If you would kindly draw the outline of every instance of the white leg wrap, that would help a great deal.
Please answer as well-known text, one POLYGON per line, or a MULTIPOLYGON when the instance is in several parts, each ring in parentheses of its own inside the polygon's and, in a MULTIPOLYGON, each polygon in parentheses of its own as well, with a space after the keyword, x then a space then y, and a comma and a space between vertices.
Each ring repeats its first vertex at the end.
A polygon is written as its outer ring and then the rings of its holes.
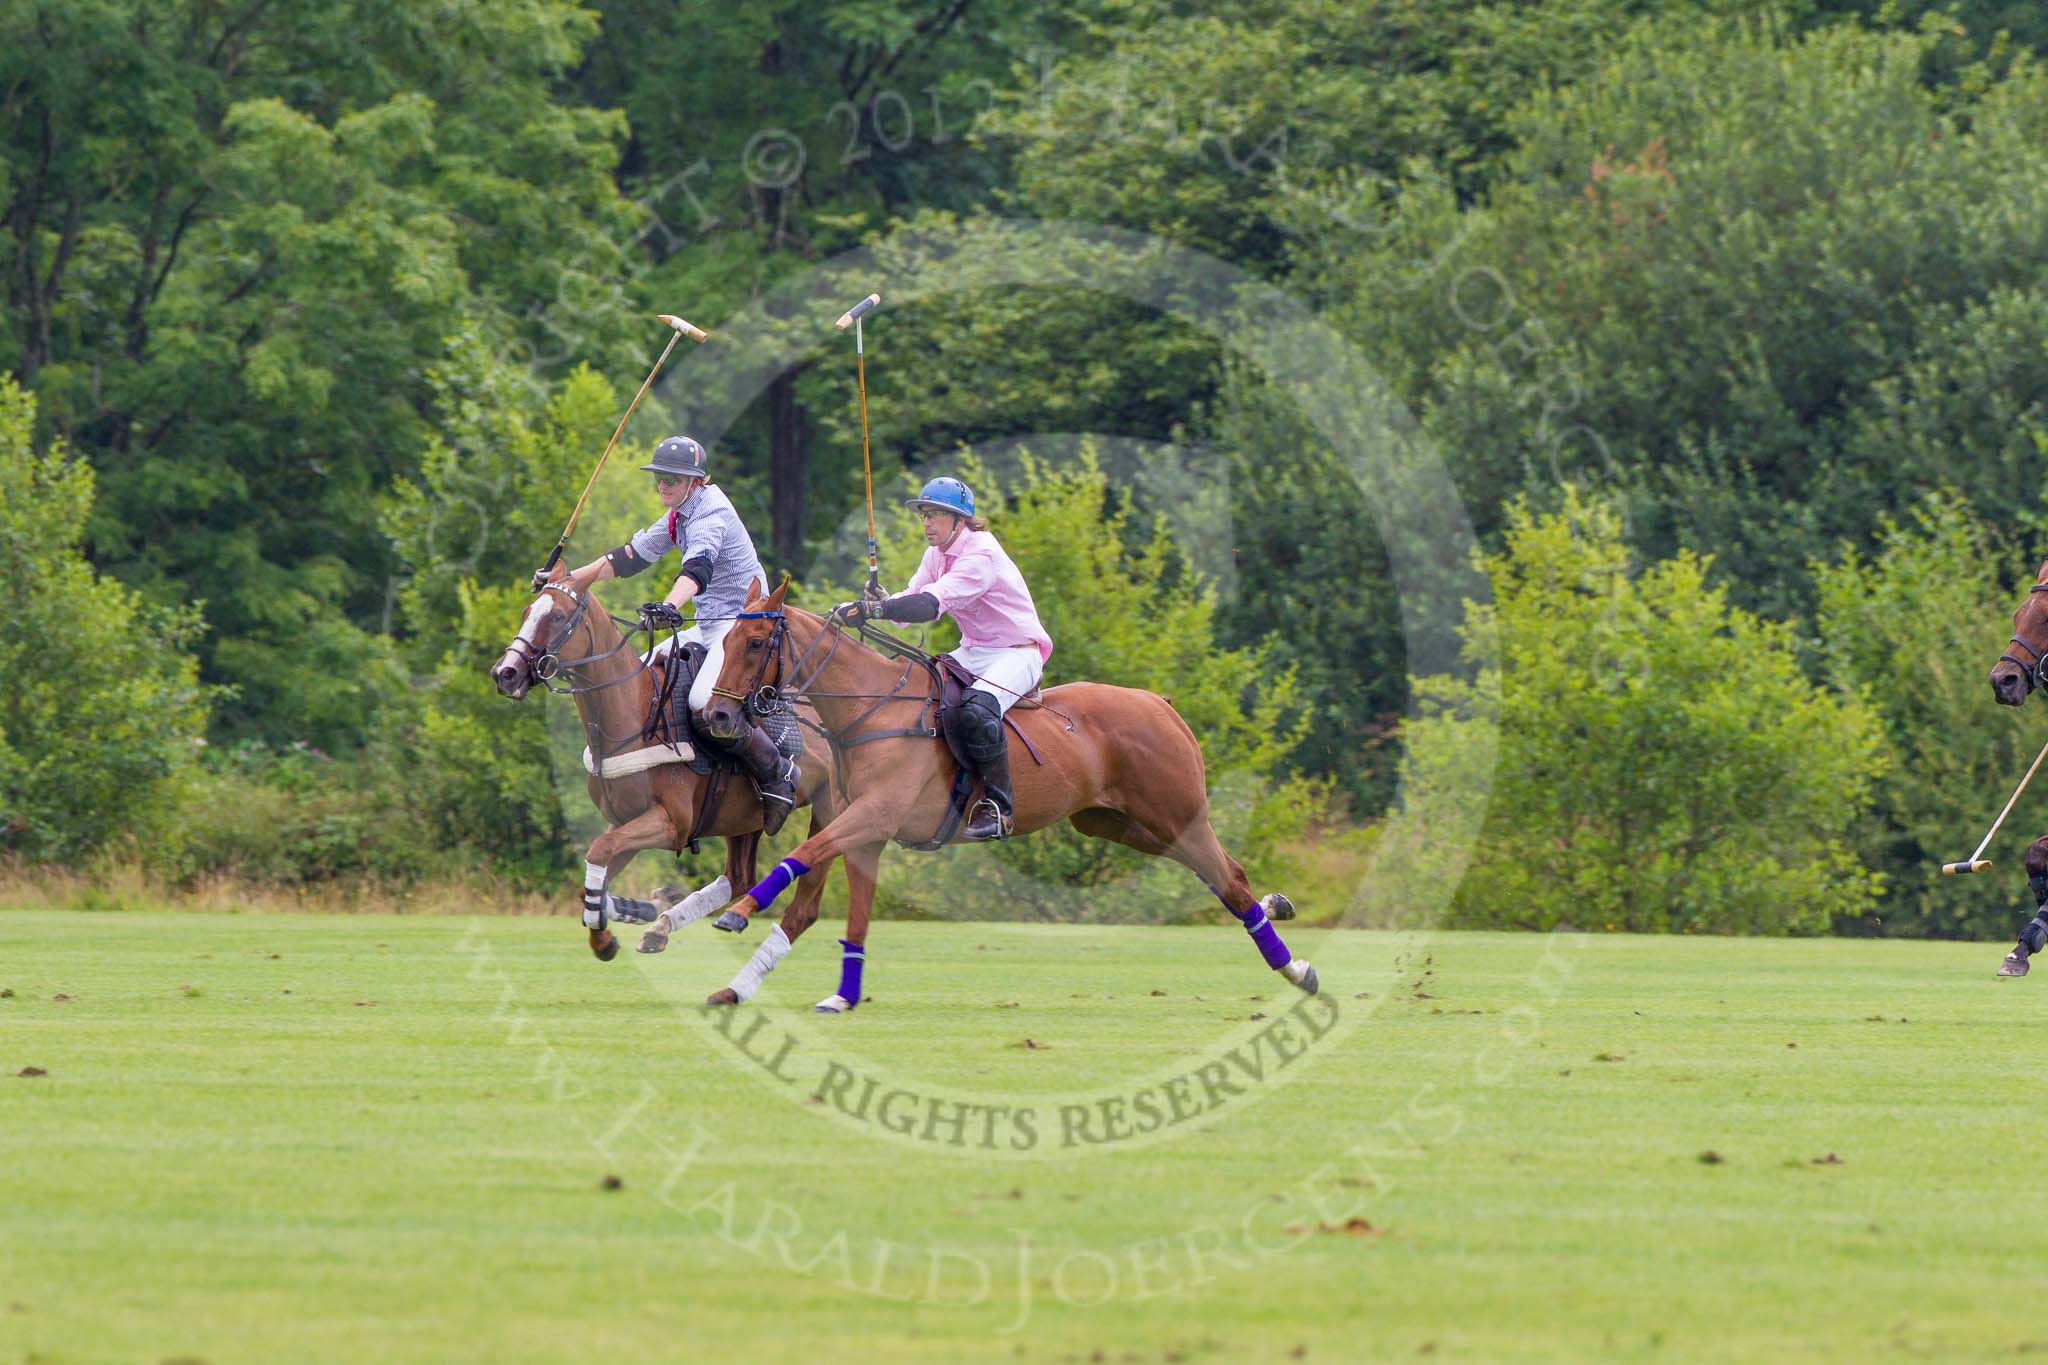
POLYGON ((731 982, 729 987, 741 1001, 750 1000, 758 989, 766 975, 774 969, 791 948, 791 942, 778 924, 770 932, 767 938, 731 982))
POLYGON ((722 874, 718 878, 683 899, 662 913, 672 931, 678 929, 719 909, 731 900, 731 886, 728 878, 722 874))
POLYGON ((608 873, 604 866, 586 861, 584 886, 587 900, 589 895, 593 893, 604 897, 602 912, 585 907, 583 917, 585 927, 597 929, 610 911, 610 899, 605 890, 608 873))

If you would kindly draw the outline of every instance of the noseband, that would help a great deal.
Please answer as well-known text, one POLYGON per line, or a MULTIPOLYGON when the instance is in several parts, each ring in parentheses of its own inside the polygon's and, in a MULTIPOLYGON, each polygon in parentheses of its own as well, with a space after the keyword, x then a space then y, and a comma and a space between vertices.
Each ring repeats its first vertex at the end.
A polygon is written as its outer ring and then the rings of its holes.
POLYGON ((541 591, 556 591, 567 597, 575 605, 558 630, 551 630, 549 647, 538 648, 526 640, 523 631, 507 649, 518 655, 541 686, 557 694, 574 695, 601 690, 632 680, 631 675, 586 687, 579 687, 571 683, 556 687, 554 680, 558 675, 609 659, 630 647, 640 625, 614 617, 613 621, 621 627, 621 641, 609 651, 564 661, 559 656, 554 645, 574 634, 593 600, 587 592, 579 592, 563 583, 549 582, 542 585, 541 591))
POLYGON ((766 681, 771 663, 779 664, 787 638, 787 616, 780 609, 772 611, 743 611, 733 614, 733 620, 765 619, 773 621, 767 643, 752 680, 745 690, 738 692, 713 685, 710 693, 738 702, 749 715, 760 716, 776 710, 780 704, 780 695, 776 685, 766 681))
MULTIPOLYGON (((2031 691, 2048 684, 2042 676, 2044 663, 2048 663, 2048 654, 2021 635, 2015 633, 2008 642, 2022 649, 2032 656, 2032 663, 2024 662, 2008 652, 2000 656, 1999 662, 2010 662, 2021 671, 2031 691)), ((2048 583, 2038 583, 2029 588, 2029 594, 2048 592, 2048 583)))

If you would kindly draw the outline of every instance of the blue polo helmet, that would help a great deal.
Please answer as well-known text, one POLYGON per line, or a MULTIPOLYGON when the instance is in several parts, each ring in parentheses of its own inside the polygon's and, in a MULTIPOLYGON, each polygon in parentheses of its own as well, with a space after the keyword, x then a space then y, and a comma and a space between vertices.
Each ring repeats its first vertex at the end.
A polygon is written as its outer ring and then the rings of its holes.
POLYGON ((935 508, 971 518, 975 515, 975 498, 972 490, 964 481, 948 476, 942 476, 926 482, 918 497, 908 500, 907 505, 915 509, 935 508))

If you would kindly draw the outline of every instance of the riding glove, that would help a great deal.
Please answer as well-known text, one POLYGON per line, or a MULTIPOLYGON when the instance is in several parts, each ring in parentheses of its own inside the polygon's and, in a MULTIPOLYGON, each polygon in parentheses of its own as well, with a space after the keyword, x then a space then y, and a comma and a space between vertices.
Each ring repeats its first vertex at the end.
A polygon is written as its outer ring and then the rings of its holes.
POLYGON ((651 602, 641 605, 639 612, 641 624, 649 628, 680 629, 684 623, 679 609, 666 602, 651 602))

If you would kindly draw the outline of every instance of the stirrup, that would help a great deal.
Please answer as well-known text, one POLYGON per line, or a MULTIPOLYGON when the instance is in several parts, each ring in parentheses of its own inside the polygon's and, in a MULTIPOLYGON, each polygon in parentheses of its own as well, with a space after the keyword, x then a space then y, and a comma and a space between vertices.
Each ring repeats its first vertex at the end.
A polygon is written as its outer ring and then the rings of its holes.
POLYGON ((1013 830, 1014 820, 991 798, 985 796, 970 809, 962 834, 963 839, 970 841, 995 841, 1009 838, 1013 830), (992 828, 983 825, 984 816, 992 816, 992 828))
POLYGON ((763 805, 764 832, 770 835, 777 834, 796 806, 796 789, 800 776, 793 763, 789 763, 773 784, 756 784, 757 793, 763 805))

